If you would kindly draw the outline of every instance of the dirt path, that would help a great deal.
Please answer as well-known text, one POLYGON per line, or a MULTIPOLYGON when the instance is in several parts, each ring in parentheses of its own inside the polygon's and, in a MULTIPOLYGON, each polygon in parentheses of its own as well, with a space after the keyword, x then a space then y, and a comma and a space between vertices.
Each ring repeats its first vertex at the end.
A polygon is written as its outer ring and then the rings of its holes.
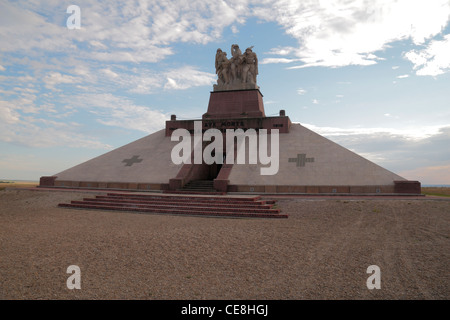
POLYGON ((0 191, 0 299, 9 299, 449 299, 450 200, 390 200, 282 199, 277 203, 283 212, 290 215, 288 219, 233 219, 171 216, 117 212, 64 209, 56 207, 58 203, 82 198, 86 194, 66 192, 42 192, 19 190, 0 191), (69 290, 66 286, 67 275, 66 270, 69 265, 78 265, 81 270, 81 290, 69 290), (366 271, 371 264, 381 268, 381 290, 368 290, 366 284, 369 275, 366 271))

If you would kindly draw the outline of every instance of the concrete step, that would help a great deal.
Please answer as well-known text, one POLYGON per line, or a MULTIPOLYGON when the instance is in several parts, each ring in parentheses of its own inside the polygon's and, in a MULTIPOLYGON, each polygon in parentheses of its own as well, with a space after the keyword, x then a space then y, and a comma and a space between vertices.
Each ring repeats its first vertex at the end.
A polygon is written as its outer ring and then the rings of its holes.
POLYGON ((164 190, 163 193, 176 194, 189 194, 208 195, 224 195, 227 193, 223 192, 213 191, 209 192, 201 191, 180 190, 164 190))
POLYGON ((263 200, 259 197, 249 198, 233 198, 225 197, 203 196, 186 196, 182 195, 176 196, 172 196, 168 195, 160 196, 149 197, 137 195, 132 195, 128 196, 124 195, 119 195, 115 196, 96 196, 97 199, 122 199, 129 200, 152 201, 171 201, 194 202, 222 203, 234 203, 257 204, 267 204, 269 201, 272 205, 275 201, 267 200, 263 200))
POLYGON ((201 186, 190 186, 188 187, 184 187, 177 190, 185 190, 202 191, 212 191, 216 192, 218 191, 213 188, 201 186))
POLYGON ((75 200, 70 203, 62 203, 58 205, 59 207, 85 209, 127 211, 147 213, 172 214, 189 215, 231 217, 287 218, 287 215, 281 214, 279 209, 273 209, 274 200, 261 200, 261 196, 238 197, 202 196, 189 195, 189 196, 137 194, 129 193, 109 193, 106 195, 98 195, 94 198, 85 198, 82 200, 75 200))
POLYGON ((275 213, 258 213, 248 212, 226 211, 220 211, 208 209, 204 211, 195 209, 190 210, 182 209, 151 208, 128 207, 106 206, 102 205, 82 204, 69 204, 64 203, 57 205, 60 207, 72 208, 87 209, 109 210, 120 211, 126 211, 148 213, 156 213, 176 215, 212 216, 229 217, 237 218, 241 217, 242 218, 248 217, 253 218, 287 218, 288 216, 283 214, 275 213))
POLYGON ((220 197, 218 196, 204 196, 206 197, 194 195, 193 196, 185 195, 176 196, 156 194, 146 194, 124 193, 107 193, 107 197, 125 198, 130 199, 134 198, 139 199, 162 199, 167 200, 171 199, 176 200, 183 200, 190 201, 188 200, 215 201, 226 201, 233 202, 238 201, 249 202, 253 202, 261 199, 261 196, 234 197, 230 196, 231 197, 225 196, 220 197))
POLYGON ((197 180, 193 181, 190 181, 186 184, 195 184, 200 185, 204 184, 209 185, 213 185, 214 182, 211 180, 197 180))
POLYGON ((220 194, 224 194, 222 193, 218 193, 218 191, 214 189, 214 182, 211 180, 193 180, 184 185, 183 188, 176 190, 177 192, 186 193, 190 193, 199 194, 197 193, 206 194, 213 194, 215 193, 220 194))
POLYGON ((196 194, 202 193, 209 194, 217 194, 217 191, 213 189, 203 189, 199 188, 195 189, 190 189, 191 188, 187 189, 179 189, 175 191, 182 191, 183 193, 194 192, 196 194))
POLYGON ((194 200, 190 201, 182 200, 170 200, 158 199, 150 200, 118 198, 98 196, 95 198, 84 198, 83 201, 87 201, 103 203, 123 203, 150 204, 164 204, 197 205, 213 207, 233 207, 255 208, 253 207, 267 208, 269 209, 273 207, 273 204, 265 204, 265 201, 245 202, 224 202, 214 201, 216 202, 208 201, 194 200))
POLYGON ((191 181, 186 184, 187 185, 211 185, 211 186, 215 183, 212 181, 207 180, 205 181, 191 181))
POLYGON ((281 212, 279 209, 261 208, 258 207, 254 208, 246 208, 238 207, 234 208, 226 207, 214 207, 198 205, 187 204, 183 205, 177 205, 168 203, 166 204, 154 204, 132 203, 103 202, 101 203, 94 201, 71 201, 71 204, 78 205, 90 205, 100 207, 106 207, 129 208, 140 208, 152 210, 153 209, 171 209, 175 210, 196 211, 205 211, 228 212, 233 211, 233 212, 256 213, 271 213, 273 214, 281 212))

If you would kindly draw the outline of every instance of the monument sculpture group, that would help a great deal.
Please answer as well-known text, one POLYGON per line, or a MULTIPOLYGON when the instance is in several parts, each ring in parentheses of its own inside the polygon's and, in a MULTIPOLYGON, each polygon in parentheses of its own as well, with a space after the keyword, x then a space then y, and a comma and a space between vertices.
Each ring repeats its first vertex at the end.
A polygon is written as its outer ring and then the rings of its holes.
POLYGON ((214 91, 235 90, 256 89, 260 89, 257 85, 258 65, 258 59, 256 54, 252 51, 252 47, 247 48, 243 54, 242 52, 237 44, 233 44, 231 47, 231 57, 227 59, 227 53, 218 48, 215 59, 215 66, 217 77, 218 75, 217 85, 214 85, 214 91))

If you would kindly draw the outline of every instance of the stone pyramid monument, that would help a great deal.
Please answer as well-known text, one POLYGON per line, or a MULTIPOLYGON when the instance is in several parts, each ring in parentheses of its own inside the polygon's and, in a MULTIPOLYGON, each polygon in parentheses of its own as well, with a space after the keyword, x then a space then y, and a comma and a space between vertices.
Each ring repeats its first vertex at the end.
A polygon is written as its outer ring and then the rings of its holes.
POLYGON ((238 45, 233 44, 230 59, 221 49, 217 50, 215 64, 218 80, 211 93, 208 108, 201 120, 177 120, 173 114, 164 129, 56 174, 52 176, 41 177, 40 187, 110 189, 181 193, 206 193, 210 192, 233 193, 277 194, 284 193, 336 194, 420 194, 421 186, 419 181, 409 181, 394 173, 387 170, 299 124, 292 123, 283 109, 277 117, 267 117, 264 110, 263 97, 257 84, 258 66, 257 55, 248 47, 243 54, 238 45), (228 131, 241 132, 256 132, 259 143, 252 145, 250 137, 244 138, 244 143, 240 145, 248 158, 242 163, 236 162, 238 143, 230 145, 226 137, 228 131), (181 143, 171 136, 179 130, 192 136, 194 142, 188 149, 183 151, 184 162, 173 161, 174 149, 181 143), (200 155, 209 147, 217 161, 211 163, 205 160, 193 161, 196 148, 200 148, 200 155), (271 154, 271 165, 276 169, 270 174, 262 174, 262 170, 268 167, 268 162, 261 162, 261 151, 271 154), (203 139, 210 129, 222 135, 221 139, 203 139), (251 154, 260 154, 260 161, 249 161, 251 154), (210 148, 213 142, 223 142, 215 148, 210 148), (268 141, 261 140, 266 132, 268 141), (197 133, 200 140, 195 143, 197 133))

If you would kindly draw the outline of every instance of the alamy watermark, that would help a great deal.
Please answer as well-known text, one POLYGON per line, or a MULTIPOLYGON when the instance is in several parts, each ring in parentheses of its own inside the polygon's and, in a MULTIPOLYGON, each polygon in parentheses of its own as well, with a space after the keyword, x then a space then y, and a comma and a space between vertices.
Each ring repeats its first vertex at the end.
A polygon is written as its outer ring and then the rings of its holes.
POLYGON ((258 164, 258 159, 260 164, 268 166, 260 168, 260 175, 275 175, 279 169, 279 129, 272 129, 270 135, 270 155, 268 152, 268 138, 267 129, 259 129, 259 133, 254 129, 226 129, 226 149, 225 154, 223 146, 224 141, 222 131, 213 128, 206 130, 203 134, 202 127, 202 121, 194 121, 194 132, 193 137, 187 129, 179 128, 174 131, 171 136, 171 141, 179 141, 179 143, 173 147, 171 154, 171 159, 174 164, 192 164, 202 164, 203 162, 207 164, 234 164, 236 159, 236 164, 246 164, 246 140, 248 140, 248 164, 258 164), (206 146, 203 150, 203 141, 213 141, 206 146), (235 157, 235 148, 237 152, 235 157))
POLYGON ((70 265, 67 269, 66 273, 71 274, 67 280, 66 283, 67 288, 72 290, 75 289, 81 289, 81 271, 79 266, 75 265, 70 265))
POLYGON ((381 274, 380 267, 376 265, 371 265, 367 268, 366 272, 372 275, 368 277, 368 278, 366 282, 367 288, 370 290, 377 289, 381 289, 381 274))
POLYGON ((66 13, 71 14, 68 18, 67 17, 66 24, 67 28, 71 30, 76 29, 81 29, 81 11, 79 6, 75 5, 71 5, 67 8, 66 13))

